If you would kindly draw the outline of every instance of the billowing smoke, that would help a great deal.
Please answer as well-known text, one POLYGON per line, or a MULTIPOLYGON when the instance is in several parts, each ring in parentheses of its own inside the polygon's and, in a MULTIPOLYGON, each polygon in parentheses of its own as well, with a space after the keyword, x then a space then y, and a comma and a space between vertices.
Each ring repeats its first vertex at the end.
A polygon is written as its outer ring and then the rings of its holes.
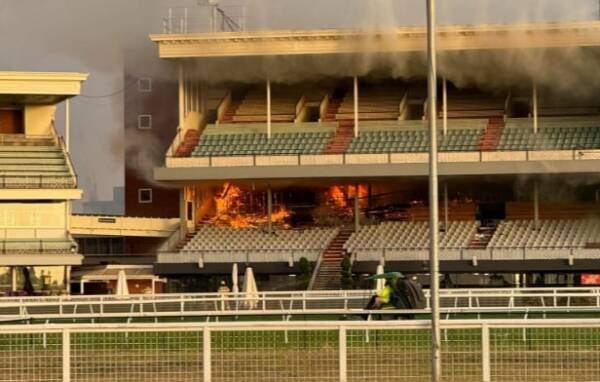
MULTIPOLYGON (((208 30, 207 12, 194 0, 18 0, 0 0, 0 70, 31 70, 86 71, 92 74, 84 89, 85 97, 80 97, 72 103, 72 154, 81 179, 91 173, 97 185, 99 198, 110 198, 113 186, 122 182, 123 155, 113 155, 114 137, 122 134, 124 57, 139 57, 138 67, 146 67, 150 56, 157 60, 156 47, 148 41, 147 34, 162 31, 162 18, 166 16, 168 7, 175 7, 175 14, 180 16, 182 7, 189 7, 190 27, 200 31, 208 30)), ((221 0, 222 8, 240 9, 239 4, 245 6, 248 30, 273 29, 362 28, 384 31, 399 25, 424 25, 424 1, 406 0, 221 0)), ((533 74, 539 75, 539 81, 569 91, 584 83, 595 88, 597 80, 589 69, 595 62, 595 53, 590 51, 574 51, 554 57, 552 52, 534 52, 524 56, 519 52, 484 56, 452 55, 440 58, 441 70, 459 86, 510 86, 533 74)), ((298 57, 240 60, 225 66, 217 59, 203 65, 207 77, 216 81, 227 79, 251 81, 260 80, 268 73, 275 81, 293 78, 300 81, 318 76, 361 75, 381 73, 403 78, 423 77, 424 59, 422 55, 364 55, 359 56, 331 57, 298 57)), ((468 24, 594 19, 598 17, 598 5, 596 0, 438 0, 439 24, 468 24)), ((167 70, 155 72, 171 78, 172 73, 167 70)), ((84 188, 92 189, 90 184, 84 184, 84 188)), ((150 149, 151 141, 143 149, 150 149)), ((117 147, 127 148, 122 142, 117 147)))

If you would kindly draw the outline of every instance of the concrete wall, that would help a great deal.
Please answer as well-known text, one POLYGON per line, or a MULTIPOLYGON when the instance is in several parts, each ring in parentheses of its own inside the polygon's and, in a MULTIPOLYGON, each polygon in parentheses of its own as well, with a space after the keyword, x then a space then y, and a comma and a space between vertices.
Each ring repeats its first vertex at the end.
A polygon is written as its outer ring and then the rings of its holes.
POLYGON ((38 106, 34 106, 30 105, 25 107, 24 117, 25 133, 27 135, 52 135, 52 124, 56 110, 56 106, 52 105, 48 106, 46 105, 38 106))

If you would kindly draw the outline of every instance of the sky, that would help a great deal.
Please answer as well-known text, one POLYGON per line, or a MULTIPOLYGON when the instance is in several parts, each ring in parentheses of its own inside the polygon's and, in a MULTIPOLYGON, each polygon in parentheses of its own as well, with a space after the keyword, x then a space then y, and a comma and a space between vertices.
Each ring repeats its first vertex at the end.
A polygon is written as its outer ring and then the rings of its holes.
MULTIPOLYGON (((148 34, 159 32, 170 7, 174 18, 180 17, 188 7, 190 30, 207 31, 209 26, 206 8, 197 4, 207 0, 0 0, 0 70, 49 71, 73 71, 90 73, 90 79, 84 84, 82 95, 71 102, 72 156, 84 193, 84 200, 111 201, 113 188, 124 185, 124 145, 114 144, 123 138, 123 56, 157 57, 156 48, 148 39, 148 34)), ((221 0, 222 7, 235 17, 245 16, 247 30, 330 28, 389 28, 400 25, 424 25, 425 0, 221 0)), ((512 23, 530 21, 587 20, 599 18, 599 0, 438 0, 438 20, 440 24, 512 23)), ((61 130, 65 115, 60 107, 57 116, 57 128, 61 130)), ((81 204, 74 209, 81 213, 81 204)))

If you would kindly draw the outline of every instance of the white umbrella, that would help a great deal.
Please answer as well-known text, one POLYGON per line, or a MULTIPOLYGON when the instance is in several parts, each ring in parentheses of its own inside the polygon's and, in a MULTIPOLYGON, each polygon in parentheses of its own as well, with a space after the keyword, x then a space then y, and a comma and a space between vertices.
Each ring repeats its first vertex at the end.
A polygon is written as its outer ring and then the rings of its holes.
POLYGON ((127 279, 124 270, 120 270, 118 274, 116 288, 115 294, 119 296, 125 296, 129 295, 128 285, 127 284, 127 279))
POLYGON ((237 293, 239 292, 238 279, 238 268, 237 263, 234 263, 232 267, 232 291, 233 293, 237 293))
POLYGON ((243 287, 243 290, 245 294, 246 304, 249 309, 255 309, 258 304, 258 292, 256 283, 252 268, 248 266, 245 271, 243 287))
MULTIPOLYGON (((377 279, 376 282, 376 288, 377 292, 378 292, 384 289, 385 285, 385 279, 381 278, 383 279, 377 279)), ((382 264, 381 264, 377 266, 376 274, 383 274, 384 272, 384 268, 382 264)))

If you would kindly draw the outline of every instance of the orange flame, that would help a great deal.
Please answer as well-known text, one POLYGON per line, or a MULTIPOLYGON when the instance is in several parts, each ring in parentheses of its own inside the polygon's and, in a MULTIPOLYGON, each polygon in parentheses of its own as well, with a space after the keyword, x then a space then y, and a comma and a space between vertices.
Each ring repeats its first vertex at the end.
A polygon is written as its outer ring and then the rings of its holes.
MULTIPOLYGON (((349 215, 353 214, 353 200, 357 192, 357 186, 345 186, 334 185, 329 188, 326 194, 326 203, 334 209, 343 214, 349 215)), ((358 196, 361 207, 366 207, 368 191, 366 185, 358 185, 358 196)))
MULTIPOLYGON (((223 186, 221 193, 215 197, 216 213, 212 223, 219 226, 233 227, 238 228, 255 227, 268 224, 268 216, 261 214, 244 211, 244 192, 236 185, 226 182, 223 186)), ((291 215, 289 211, 284 205, 276 205, 272 214, 271 220, 275 224, 286 226, 285 220, 291 215)))

